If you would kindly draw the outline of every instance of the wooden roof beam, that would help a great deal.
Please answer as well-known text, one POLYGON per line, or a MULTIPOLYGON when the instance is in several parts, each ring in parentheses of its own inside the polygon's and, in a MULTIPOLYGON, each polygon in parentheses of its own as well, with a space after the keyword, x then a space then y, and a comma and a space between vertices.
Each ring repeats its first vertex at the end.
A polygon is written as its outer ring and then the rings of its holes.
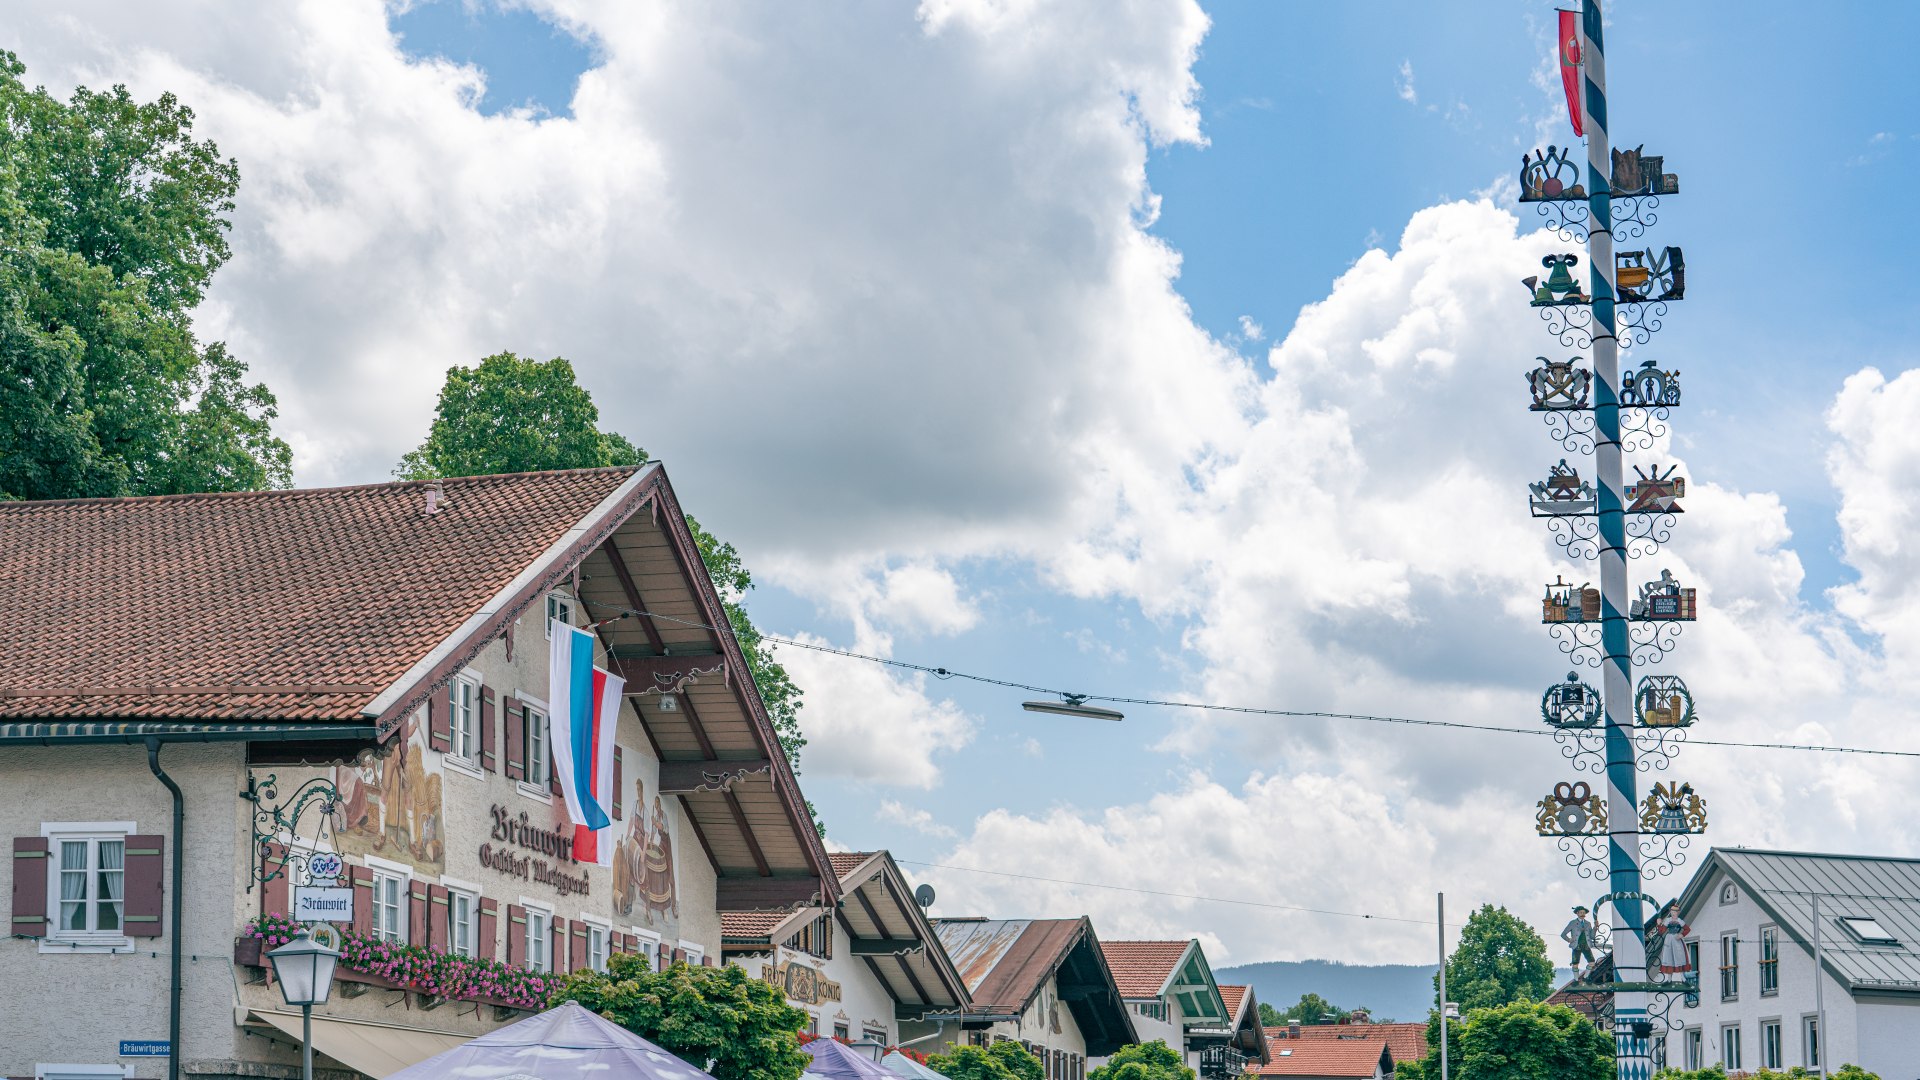
POLYGON ((822 880, 815 877, 723 877, 716 880, 716 906, 721 910, 768 910, 818 906, 822 880))
POLYGON ((617 533, 608 538, 602 549, 607 555, 617 578, 633 610, 645 613, 639 616, 642 627, 654 652, 665 655, 668 651, 659 634, 653 618, 646 605, 616 544, 617 533))
POLYGON ((724 797, 742 837, 748 848, 760 876, 764 878, 771 876, 771 869, 747 819, 744 810, 737 797, 732 791, 728 790, 724 793, 724 797))
POLYGON ((772 762, 765 758, 736 760, 664 761, 660 763, 659 788, 664 793, 687 793, 699 791, 727 791, 735 784, 752 777, 771 774, 772 762))

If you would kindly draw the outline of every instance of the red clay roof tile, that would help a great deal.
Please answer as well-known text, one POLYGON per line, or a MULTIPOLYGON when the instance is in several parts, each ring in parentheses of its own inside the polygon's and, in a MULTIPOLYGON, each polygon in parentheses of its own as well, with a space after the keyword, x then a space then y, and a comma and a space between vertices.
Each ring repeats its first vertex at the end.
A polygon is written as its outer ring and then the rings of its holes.
POLYGON ((1321 1039, 1286 1039, 1270 1045, 1270 1062, 1253 1070, 1257 1075, 1282 1077, 1325 1078, 1340 1080, 1347 1078, 1371 1078, 1375 1075, 1387 1046, 1384 1040, 1355 1038, 1321 1039))
POLYGON ((1123 997, 1136 999, 1156 997, 1184 956, 1192 941, 1102 941, 1101 947, 1116 984, 1123 997))

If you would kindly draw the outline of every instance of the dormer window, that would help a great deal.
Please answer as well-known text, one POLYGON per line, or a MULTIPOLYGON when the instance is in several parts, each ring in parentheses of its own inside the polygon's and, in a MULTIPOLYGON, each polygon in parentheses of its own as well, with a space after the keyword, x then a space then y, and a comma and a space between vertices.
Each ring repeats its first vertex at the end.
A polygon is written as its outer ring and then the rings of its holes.
POLYGON ((575 601, 573 597, 561 592, 548 593, 546 600, 546 610, 547 622, 543 624, 545 636, 551 640, 551 623, 556 620, 569 625, 574 625, 575 601))
POLYGON ((1873 917, 1847 916, 1837 919, 1841 924, 1859 943, 1869 945, 1896 946, 1900 944, 1899 939, 1887 931, 1873 917))
POLYGON ((1731 881, 1722 885, 1719 902, 1723 905, 1730 905, 1736 903, 1738 899, 1737 887, 1731 881))

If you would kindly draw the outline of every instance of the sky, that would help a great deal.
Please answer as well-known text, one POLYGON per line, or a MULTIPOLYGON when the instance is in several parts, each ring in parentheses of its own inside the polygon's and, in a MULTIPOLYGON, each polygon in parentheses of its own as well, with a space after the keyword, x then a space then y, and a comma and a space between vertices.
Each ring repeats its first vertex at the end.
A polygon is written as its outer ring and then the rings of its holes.
MULTIPOLYGON (((1327 4, 1137 0, 947 0, 855 5, 514 0, 316 0, 288 5, 82 3, 12 9, 4 44, 52 91, 122 82, 143 98, 174 91, 242 171, 231 261, 195 320, 277 391, 300 485, 381 481, 424 434, 445 369, 499 350, 572 359, 611 427, 663 460, 686 507, 742 551, 758 580, 748 608, 768 632, 813 644, 1060 690, 1129 697, 1528 727, 1566 664, 1537 622, 1543 583, 1583 575, 1525 512, 1524 487, 1563 453, 1525 407, 1524 372, 1562 350, 1528 309, 1519 280, 1564 249, 1513 196, 1520 154, 1571 138, 1553 65, 1550 4, 1327 4)), ((1633 460, 1679 465, 1691 491, 1673 544, 1629 569, 1636 582, 1668 568, 1701 591, 1702 615, 1655 674, 1682 674, 1700 703, 1699 737, 1920 750, 1910 705, 1920 687, 1920 377, 1907 275, 1917 229, 1898 201, 1920 148, 1903 47, 1920 33, 1912 6, 1622 2, 1609 12, 1608 69, 1615 140, 1661 154, 1682 182, 1648 239, 1687 251, 1688 296, 1637 356, 1683 372, 1672 436, 1633 460)), ((1505 904, 1548 932, 1594 893, 1533 830, 1534 802, 1571 774, 1548 739, 1130 704, 1120 724, 1022 712, 1024 691, 787 647, 779 654, 806 693, 802 782, 841 848, 886 847, 938 891, 936 915, 1092 916, 1103 938, 1200 936, 1215 965, 1274 959, 1427 960, 1433 902, 1505 904)), ((1905 802, 1920 762, 1695 745, 1661 779, 1689 779, 1708 802, 1711 844, 1914 855, 1920 835, 1905 802)))

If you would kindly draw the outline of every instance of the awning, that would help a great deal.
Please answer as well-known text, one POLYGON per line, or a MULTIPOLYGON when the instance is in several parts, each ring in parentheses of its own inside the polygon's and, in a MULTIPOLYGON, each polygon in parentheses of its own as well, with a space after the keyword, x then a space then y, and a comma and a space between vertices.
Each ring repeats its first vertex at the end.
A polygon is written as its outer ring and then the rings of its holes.
MULTIPOLYGON (((379 1080, 402 1069, 467 1043, 472 1037, 447 1033, 409 1029, 315 1016, 312 1020, 312 1043, 315 1050, 357 1071, 379 1080)), ((302 1036, 302 1019, 299 1015, 254 1009, 252 1015, 289 1036, 297 1047, 302 1036)))

